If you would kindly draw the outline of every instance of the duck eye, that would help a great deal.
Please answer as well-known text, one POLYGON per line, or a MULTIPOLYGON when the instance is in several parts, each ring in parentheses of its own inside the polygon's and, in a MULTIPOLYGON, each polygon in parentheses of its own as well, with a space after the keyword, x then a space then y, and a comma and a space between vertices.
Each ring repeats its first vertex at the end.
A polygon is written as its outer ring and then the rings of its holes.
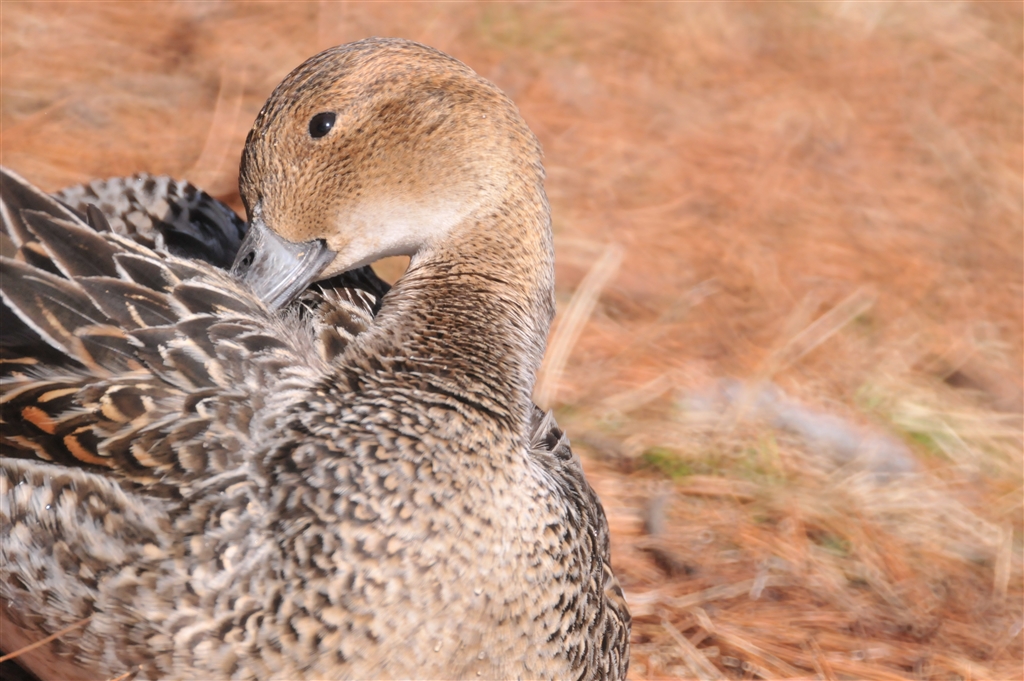
POLYGON ((325 112, 314 115, 310 121, 309 126, 309 132, 312 138, 316 139, 325 136, 332 128, 336 119, 336 114, 332 112, 325 112))

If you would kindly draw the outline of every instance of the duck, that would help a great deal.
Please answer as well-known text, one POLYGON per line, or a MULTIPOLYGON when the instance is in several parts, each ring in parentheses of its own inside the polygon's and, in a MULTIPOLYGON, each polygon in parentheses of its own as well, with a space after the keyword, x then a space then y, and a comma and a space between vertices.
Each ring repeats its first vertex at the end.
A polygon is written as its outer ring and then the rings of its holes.
MULTIPOLYGON (((5 312, 39 341, 4 344, 0 385, 0 532, 0 627, 11 650, 65 632, 20 658, 39 678, 290 678, 626 678, 631 617, 611 566, 607 519, 563 431, 530 397, 553 313, 553 249, 540 146, 510 99, 463 63, 411 40, 373 38, 331 48, 300 64, 272 93, 247 138, 238 175, 248 221, 229 272, 224 267, 231 244, 198 259, 124 232, 95 207, 75 211, 8 172, 1 188, 5 244, 0 285, 5 312), (407 273, 388 291, 371 284, 363 267, 389 254, 411 256, 407 273)), ((192 250, 210 237, 193 234, 192 250)))

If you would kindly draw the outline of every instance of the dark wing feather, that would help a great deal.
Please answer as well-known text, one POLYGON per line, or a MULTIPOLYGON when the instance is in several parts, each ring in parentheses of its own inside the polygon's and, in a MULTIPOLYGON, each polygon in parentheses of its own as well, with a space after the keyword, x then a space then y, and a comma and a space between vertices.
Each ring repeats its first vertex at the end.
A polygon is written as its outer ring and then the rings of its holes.
MULTIPOLYGON (((54 273, 58 271, 34 239, 22 216, 22 211, 44 211, 59 219, 75 219, 73 212, 38 190, 17 175, 0 167, 0 247, 0 253, 3 257, 17 259, 54 273)), ((61 360, 61 355, 39 347, 39 335, 4 304, 0 308, 0 361, 5 368, 20 366, 23 358, 33 362, 56 362, 61 360)), ((11 274, 4 267, 0 267, 0 281, 6 281, 11 274)))
POLYGON ((20 247, 35 239, 22 218, 23 211, 38 211, 66 220, 84 219, 83 215, 58 202, 32 185, 15 173, 5 168, 0 167, 0 194, 3 198, 0 208, 0 228, 7 237, 12 240, 14 247, 20 247))
POLYGON ((117 276, 113 255, 118 249, 94 230, 86 227, 79 227, 82 221, 75 219, 62 219, 49 212, 34 210, 23 210, 21 214, 26 228, 33 241, 38 241, 51 261, 65 277, 98 276, 117 276), (67 230, 77 230, 76 239, 63 238, 67 230))
POLYGON ((73 282, 19 261, 2 258, 0 264, 5 274, 0 288, 5 306, 16 313, 19 319, 36 332, 45 341, 69 359, 90 367, 97 371, 102 370, 82 350, 77 331, 105 326, 109 320, 93 303, 89 296, 73 282))

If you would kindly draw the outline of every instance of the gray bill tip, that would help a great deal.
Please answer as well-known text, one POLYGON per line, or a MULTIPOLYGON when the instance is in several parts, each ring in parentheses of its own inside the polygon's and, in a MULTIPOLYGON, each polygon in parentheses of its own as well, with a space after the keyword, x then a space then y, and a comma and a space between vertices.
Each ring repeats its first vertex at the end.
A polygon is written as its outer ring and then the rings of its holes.
POLYGON ((265 225, 262 220, 254 220, 242 244, 231 269, 232 273, 248 284, 257 296, 271 309, 278 309, 290 303, 312 283, 334 258, 336 254, 328 248, 322 239, 298 243, 287 241, 265 225))

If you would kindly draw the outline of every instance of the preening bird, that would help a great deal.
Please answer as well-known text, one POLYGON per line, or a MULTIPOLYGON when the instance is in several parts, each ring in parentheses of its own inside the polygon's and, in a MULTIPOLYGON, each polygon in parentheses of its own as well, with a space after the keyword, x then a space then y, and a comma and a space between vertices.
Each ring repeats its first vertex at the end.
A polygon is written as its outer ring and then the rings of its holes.
POLYGON ((22 659, 41 679, 108 679, 133 670, 138 678, 543 678, 624 679, 631 619, 609 561, 608 522, 563 433, 530 399, 553 312, 553 250, 539 145, 509 98, 466 66, 436 50, 404 40, 369 39, 327 50, 301 65, 275 90, 254 123, 241 160, 240 187, 250 224, 182 222, 143 234, 122 209, 69 209, 8 171, 0 189, 4 233, 0 493, 0 625, 8 651, 90 618, 22 659), (412 257, 408 272, 388 291, 362 266, 395 253, 412 257), (223 269, 237 247, 232 273, 223 269))

